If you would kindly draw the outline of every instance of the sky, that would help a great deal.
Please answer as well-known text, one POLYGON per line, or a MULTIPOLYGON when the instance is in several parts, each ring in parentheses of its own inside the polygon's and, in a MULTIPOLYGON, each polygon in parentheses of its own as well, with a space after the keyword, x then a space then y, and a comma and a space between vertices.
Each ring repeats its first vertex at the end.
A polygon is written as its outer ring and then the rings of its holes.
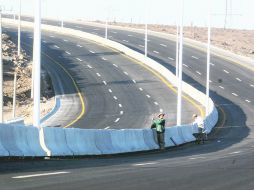
MULTIPOLYGON (((107 17, 109 21, 140 23, 145 23, 146 21, 151 24, 164 24, 175 25, 179 13, 178 8, 179 0, 73 0, 69 1, 65 0, 41 0, 42 4, 42 16, 58 19, 73 19, 96 20, 104 21, 107 17)), ((216 27, 223 28, 225 24, 227 28, 248 29, 254 29, 254 0, 211 0, 212 4, 211 5, 211 26, 216 27), (226 1, 227 3, 227 11, 228 15, 226 18, 226 1)), ((191 26, 207 26, 207 12, 208 8, 207 4, 208 0, 184 0, 184 20, 183 18, 184 25, 191 26)), ((19 0, 0 0, 0 5, 2 8, 3 12, 10 12, 8 13, 18 12, 19 6, 19 0)), ((22 4, 22 14, 33 15, 33 0, 21 0, 22 4)))

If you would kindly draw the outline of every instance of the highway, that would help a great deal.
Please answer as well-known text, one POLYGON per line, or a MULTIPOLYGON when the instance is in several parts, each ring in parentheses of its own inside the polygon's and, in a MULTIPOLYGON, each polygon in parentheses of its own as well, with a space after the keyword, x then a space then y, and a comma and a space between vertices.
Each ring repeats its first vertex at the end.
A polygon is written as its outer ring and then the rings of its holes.
MULTIPOLYGON (((254 189, 253 177, 254 173, 253 166, 254 161, 253 120, 253 93, 254 87, 253 70, 253 66, 244 67, 230 61, 225 60, 212 54, 211 61, 211 96, 217 105, 220 112, 220 121, 217 127, 209 137, 209 141, 204 145, 198 146, 190 143, 186 145, 170 149, 163 152, 153 151, 145 153, 104 157, 97 157, 77 159, 54 159, 46 161, 3 161, 0 167, 1 175, 0 181, 1 187, 8 189, 101 189, 215 189, 254 189)), ((206 53, 190 47, 184 46, 184 80, 199 89, 204 91, 206 72, 206 53)), ((174 43, 159 37, 149 36, 149 57, 153 58, 174 72, 175 47, 174 43)), ((143 52, 144 48, 142 46, 144 36, 138 33, 114 29, 109 31, 110 38, 136 50, 143 52)), ((91 26, 66 23, 65 27, 73 27, 80 30, 95 32, 99 35, 104 36, 103 28, 91 26)))
MULTIPOLYGON (((61 111, 47 121, 45 125, 50 126, 71 127, 101 129, 108 128, 146 128, 150 127, 152 118, 161 111, 167 113, 168 126, 175 125, 176 121, 176 103, 176 93, 160 80, 156 75, 152 73, 139 63, 123 55, 119 52, 103 47, 87 41, 82 41, 74 38, 45 33, 42 40, 42 49, 43 53, 42 64, 46 69, 50 71, 53 77, 59 77, 52 82, 56 85, 56 96, 68 96, 65 101, 72 100, 61 111), (82 96, 80 101, 78 96, 79 89, 82 96), (77 119, 82 111, 84 112, 78 120, 77 119), (81 101, 84 101, 84 107, 81 106, 81 101), (74 83, 80 88, 76 89, 74 83)), ((183 113, 184 123, 190 123, 192 114, 199 111, 191 104, 186 99, 183 103, 184 109, 183 113)), ((21 34, 25 43, 21 44, 31 52, 32 40, 32 34, 30 30, 21 34)), ((9 32, 14 38, 16 33, 9 32)))

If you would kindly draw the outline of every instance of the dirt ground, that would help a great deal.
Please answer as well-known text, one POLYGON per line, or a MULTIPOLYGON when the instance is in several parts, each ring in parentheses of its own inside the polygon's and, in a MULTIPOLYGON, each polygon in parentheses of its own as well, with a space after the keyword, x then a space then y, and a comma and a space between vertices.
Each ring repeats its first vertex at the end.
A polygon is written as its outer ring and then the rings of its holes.
MULTIPOLYGON (((31 58, 23 50, 18 57, 16 44, 14 44, 11 38, 5 34, 2 35, 3 43, 2 41, 3 59, 3 78, 4 82, 3 86, 4 96, 4 106, 3 115, 4 121, 13 119, 13 103, 14 81, 14 72, 18 73, 17 74, 16 100, 16 112, 15 117, 23 117, 26 124, 32 124, 33 102, 31 98, 32 67, 31 62, 31 58)), ((41 116, 45 115, 53 108, 54 104, 54 99, 52 89, 48 90, 49 89, 42 89, 41 108, 41 116), (44 98, 46 97, 52 97, 50 98, 44 98)))
MULTIPOLYGON (((223 48, 223 49, 228 50, 235 53, 239 55, 241 55, 254 59, 254 30, 244 30, 230 29, 212 28, 211 33, 211 44, 215 46, 223 48)), ((184 37, 207 43, 207 28, 197 27, 192 26, 194 27, 184 27, 184 37)), ((174 26, 162 25, 148 25, 148 29, 152 31, 156 31, 171 34, 176 34, 176 27, 174 26)), ((130 24, 126 23, 112 22, 111 25, 114 25, 126 27, 137 28, 139 29, 144 28, 144 25, 138 24, 130 24)))

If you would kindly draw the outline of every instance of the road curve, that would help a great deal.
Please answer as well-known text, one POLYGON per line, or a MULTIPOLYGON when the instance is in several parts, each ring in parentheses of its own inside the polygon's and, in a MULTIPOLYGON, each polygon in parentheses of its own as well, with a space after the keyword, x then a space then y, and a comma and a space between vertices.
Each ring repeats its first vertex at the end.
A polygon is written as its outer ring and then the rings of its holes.
MULTIPOLYGON (((43 33, 42 46, 42 63, 45 68, 49 70, 53 77, 57 77, 59 72, 62 76, 53 82, 60 89, 56 89, 56 94, 65 98, 62 104, 69 100, 76 99, 76 101, 70 101, 71 105, 67 103, 64 108, 46 122, 45 126, 53 126, 70 127, 107 129, 112 128, 146 128, 150 126, 151 120, 154 115, 160 112, 167 112, 167 125, 171 126, 175 124, 176 113, 175 109, 176 93, 174 92, 156 76, 144 67, 141 63, 137 62, 118 52, 102 46, 100 46, 88 41, 84 41, 76 38, 49 33, 43 33), (78 97, 79 90, 82 95, 81 100, 86 105, 82 106, 78 97), (75 84, 79 89, 75 89, 75 84), (84 113, 78 118, 82 112, 84 113)), ((198 111, 189 101, 185 100, 183 105, 185 109, 183 113, 184 123, 191 123, 191 114, 198 111)), ((32 43, 32 33, 29 31, 23 31, 22 35, 23 43, 23 47, 29 49, 32 43)), ((11 35, 15 37, 14 33, 10 32, 11 35)))
MULTIPOLYGON (((253 135, 253 91, 254 86, 253 71, 221 58, 213 55, 211 59, 211 96, 218 106, 221 113, 226 119, 224 125, 216 128, 206 144, 199 146, 190 144, 168 150, 164 152, 152 152, 140 154, 120 156, 96 159, 59 160, 24 162, 14 162, 6 161, 1 167, 1 186, 8 187, 8 189, 60 189, 99 189, 209 189, 213 190, 220 189, 243 189, 250 190, 254 188, 253 176, 254 172, 253 167, 254 146, 253 135), (12 177, 23 175, 36 174, 53 172, 55 171, 65 171, 65 174, 53 175, 49 176, 17 179, 12 177), (33 180, 32 184, 27 183, 27 179, 33 180)), ((184 80, 201 90, 204 91, 205 71, 205 53, 187 46, 184 46, 184 80)), ((149 43, 149 56, 155 59, 170 69, 174 71, 174 43, 170 41, 157 37, 151 36, 149 43)), ((143 52, 143 47, 139 46, 143 41, 143 35, 133 32, 118 30, 109 30, 109 35, 114 40, 122 43, 134 49, 143 52)), ((87 26, 70 23, 66 23, 65 27, 70 27, 86 31, 95 32, 99 35, 103 35, 103 29, 91 26, 87 26)))

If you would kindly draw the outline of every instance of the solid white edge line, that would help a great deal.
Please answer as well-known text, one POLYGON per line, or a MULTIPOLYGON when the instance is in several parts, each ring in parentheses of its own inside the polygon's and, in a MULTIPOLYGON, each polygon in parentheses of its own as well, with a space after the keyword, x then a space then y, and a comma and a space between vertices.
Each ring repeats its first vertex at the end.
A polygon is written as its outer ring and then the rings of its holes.
POLYGON ((64 172, 56 172, 48 173, 34 174, 29 175, 17 176, 11 178, 16 179, 30 178, 35 177, 48 176, 52 175, 67 174, 71 172, 62 171, 64 172))

